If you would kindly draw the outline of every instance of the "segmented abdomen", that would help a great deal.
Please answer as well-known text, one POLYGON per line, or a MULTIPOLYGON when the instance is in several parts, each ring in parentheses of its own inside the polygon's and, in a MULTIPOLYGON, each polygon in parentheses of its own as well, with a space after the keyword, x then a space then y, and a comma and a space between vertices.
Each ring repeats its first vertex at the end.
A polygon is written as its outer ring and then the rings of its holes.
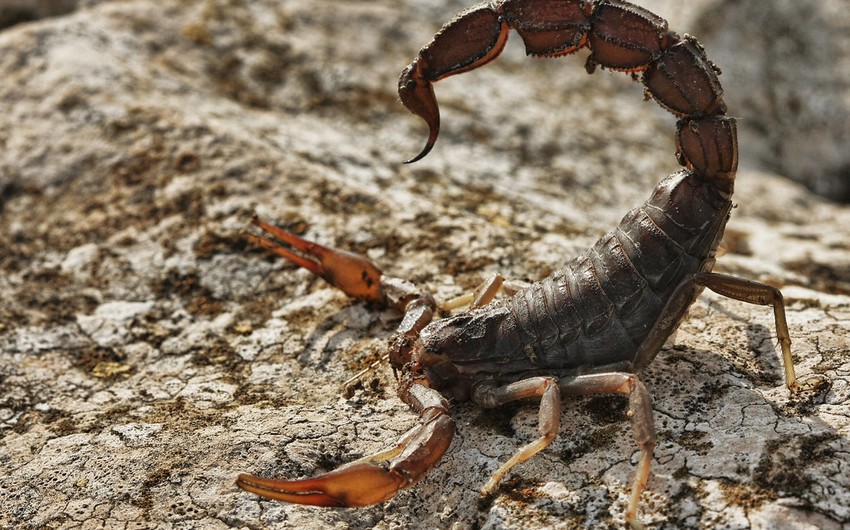
POLYGON ((525 338, 526 352, 536 366, 567 368, 631 361, 638 347, 646 337, 676 287, 695 272, 711 269, 716 248, 728 218, 731 202, 715 189, 700 182, 687 170, 669 176, 658 185, 647 202, 626 214, 616 229, 603 236, 593 247, 545 279, 516 294, 509 302, 510 310, 525 338))

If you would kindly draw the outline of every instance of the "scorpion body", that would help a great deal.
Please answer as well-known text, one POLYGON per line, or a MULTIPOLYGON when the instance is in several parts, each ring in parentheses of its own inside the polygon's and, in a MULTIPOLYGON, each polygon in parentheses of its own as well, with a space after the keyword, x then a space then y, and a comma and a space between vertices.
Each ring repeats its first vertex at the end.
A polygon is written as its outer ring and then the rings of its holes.
POLYGON ((640 454, 624 519, 635 529, 643 526, 637 515, 640 496, 647 482, 656 439, 650 397, 638 374, 656 355, 704 287, 743 302, 772 306, 789 390, 798 391, 781 293, 772 286, 711 272, 730 211, 738 154, 735 120, 727 117, 717 70, 695 38, 670 31, 663 18, 622 0, 504 0, 480 4, 463 12, 444 27, 401 74, 398 91, 404 106, 427 122, 430 132, 424 148, 410 163, 429 153, 439 134, 440 118, 432 82, 487 64, 501 52, 511 28, 520 35, 530 56, 559 56, 590 48, 586 68, 591 74, 597 66, 633 74, 651 98, 678 117, 676 133, 677 157, 683 168, 661 181, 645 204, 627 213, 619 225, 590 249, 547 278, 515 293, 511 298, 491 302, 501 279, 484 284, 467 312, 432 322, 438 307, 433 298, 406 281, 386 276, 365 257, 318 245, 255 218, 255 224, 287 245, 283 246, 259 235, 248 235, 251 240, 327 280, 353 298, 397 308, 405 315, 389 342, 388 356, 399 381, 399 397, 420 415, 420 423, 393 448, 313 478, 283 481, 241 474, 236 483, 244 489, 272 499, 324 506, 363 506, 381 502, 414 483, 438 462, 449 446, 456 427, 449 411, 449 400, 470 400, 487 408, 526 398, 540 399, 539 438, 522 447, 493 474, 481 491, 488 497, 511 468, 545 448, 558 433, 562 395, 617 394, 629 396, 629 417, 640 454))
MULTIPOLYGON (((654 323, 675 291, 697 273, 709 271, 731 207, 731 201, 683 170, 672 175, 660 183, 646 203, 628 213, 617 228, 600 238, 593 247, 541 281, 519 291, 504 303, 495 302, 476 310, 433 322, 419 333, 421 341, 420 364, 432 364, 430 380, 439 386, 465 389, 485 375, 503 383, 542 373, 560 377, 582 373, 639 369, 648 363, 658 348, 641 349, 654 323), (672 210, 670 204, 681 205, 672 210)), ((694 286, 670 312, 662 334, 665 338, 671 334, 700 290, 694 286)), ((466 399, 465 395, 452 395, 458 399, 466 399)))

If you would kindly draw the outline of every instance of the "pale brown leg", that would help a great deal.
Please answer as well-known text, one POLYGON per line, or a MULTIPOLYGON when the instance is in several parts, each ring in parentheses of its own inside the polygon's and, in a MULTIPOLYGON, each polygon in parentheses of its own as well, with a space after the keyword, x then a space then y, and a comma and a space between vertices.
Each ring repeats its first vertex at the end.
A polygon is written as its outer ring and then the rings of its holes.
POLYGON ((624 394, 629 396, 629 415, 635 440, 640 450, 640 456, 626 513, 626 521, 634 529, 644 528, 637 516, 637 510, 641 494, 645 488, 648 481, 656 439, 650 395, 643 384, 635 374, 617 372, 588 375, 560 379, 558 383, 562 395, 624 394))
POLYGON ((493 408, 509 402, 532 397, 540 397, 539 420, 539 438, 521 448, 494 473, 482 489, 482 495, 488 496, 495 491, 501 479, 517 464, 530 458, 545 448, 556 437, 560 425, 561 403, 559 389, 555 379, 550 377, 533 377, 500 387, 481 385, 476 388, 472 399, 478 404, 486 408, 493 408))
POLYGON ((740 301, 760 305, 768 305, 773 306, 776 331, 782 352, 783 363, 787 387, 793 392, 800 391, 800 386, 797 381, 790 348, 791 342, 786 319, 783 296, 779 290, 772 286, 765 284, 732 276, 708 272, 695 275, 694 280, 696 284, 704 286, 718 294, 740 301))
MULTIPOLYGON (((779 290, 769 285, 728 275, 709 272, 695 274, 692 278, 683 282, 673 293, 659 318, 635 355, 634 368, 638 370, 649 364, 678 324, 677 317, 683 314, 694 299, 700 288, 705 287, 719 294, 736 300, 759 305, 769 305, 773 307, 776 331, 780 344, 787 387, 793 392, 800 391, 801 387, 797 380, 790 349, 791 341, 786 319, 783 297, 779 290)), ((803 386, 812 387, 817 385, 816 380, 803 386)))
POLYGON ((440 308, 446 311, 450 311, 460 307, 466 306, 470 309, 481 307, 490 303, 502 287, 504 280, 503 276, 497 273, 493 273, 471 292, 452 299, 440 304, 440 308))
POLYGON ((469 309, 473 309, 482 307, 488 304, 493 300, 500 290, 509 297, 522 289, 527 288, 530 284, 520 280, 506 280, 500 273, 494 273, 489 276, 471 292, 462 295, 440 304, 440 310, 449 311, 465 306, 469 309))

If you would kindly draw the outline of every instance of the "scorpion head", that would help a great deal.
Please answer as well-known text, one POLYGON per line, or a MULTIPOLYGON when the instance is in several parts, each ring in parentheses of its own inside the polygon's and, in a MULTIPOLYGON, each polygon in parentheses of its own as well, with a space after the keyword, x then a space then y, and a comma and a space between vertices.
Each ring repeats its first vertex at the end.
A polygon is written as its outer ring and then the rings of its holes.
POLYGON ((429 126, 429 135, 425 146, 419 154, 404 163, 411 163, 419 160, 428 154, 435 143, 439 133, 440 123, 439 109, 432 84, 422 76, 418 59, 404 69, 400 77, 398 90, 400 98, 405 107, 413 113, 423 118, 429 126))

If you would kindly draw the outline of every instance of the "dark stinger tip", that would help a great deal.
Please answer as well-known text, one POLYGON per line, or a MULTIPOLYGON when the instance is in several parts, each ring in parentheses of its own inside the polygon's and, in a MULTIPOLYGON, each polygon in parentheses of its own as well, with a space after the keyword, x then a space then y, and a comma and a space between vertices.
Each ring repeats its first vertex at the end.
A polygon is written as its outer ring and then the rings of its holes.
POLYGON ((432 128, 427 141, 425 145, 419 154, 403 163, 407 164, 413 163, 420 160, 426 156, 430 152, 434 145, 439 131, 439 123, 436 130, 432 128))
POLYGON ((435 143, 439 133, 440 125, 440 116, 438 106, 431 82, 422 77, 418 64, 414 62, 403 71, 399 81, 399 95, 404 106, 414 114, 421 117, 429 125, 429 135, 425 146, 419 154, 404 163, 410 163, 420 160, 429 153, 435 143))

